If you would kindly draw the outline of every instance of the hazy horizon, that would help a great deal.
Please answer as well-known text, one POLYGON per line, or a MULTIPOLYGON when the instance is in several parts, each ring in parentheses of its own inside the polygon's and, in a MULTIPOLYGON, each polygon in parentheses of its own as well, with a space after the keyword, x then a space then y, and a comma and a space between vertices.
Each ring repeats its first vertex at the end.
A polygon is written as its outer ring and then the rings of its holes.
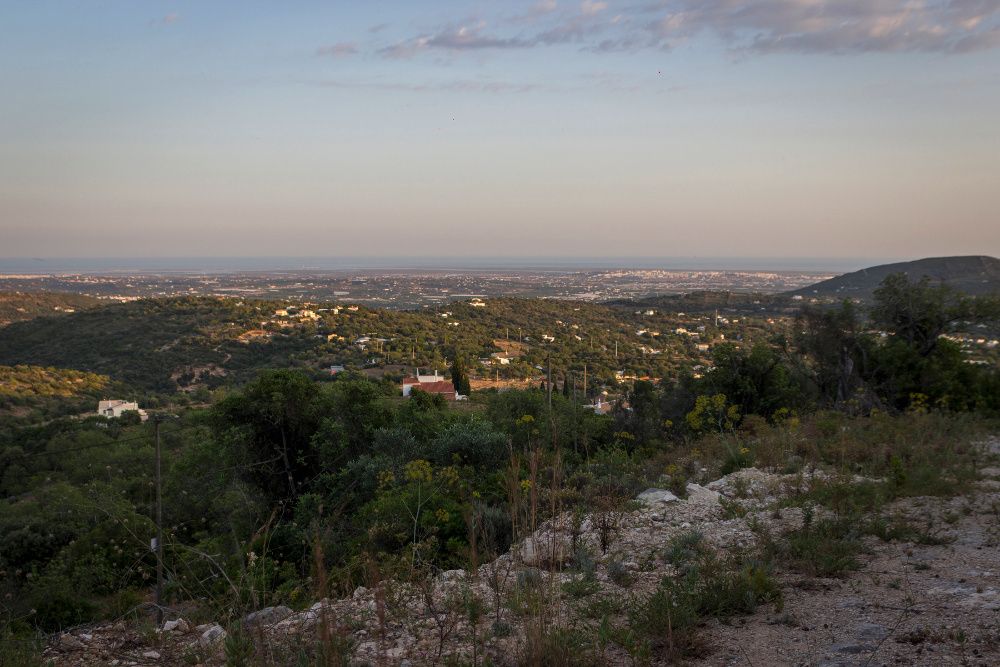
POLYGON ((819 0, 514 0, 502 3, 465 0, 273 3, 265 0, 62 3, 43 1, 0 6, 0 60, 0 254, 12 256, 452 256, 915 257, 966 254, 1000 255, 1000 4, 976 0, 882 0, 875 2, 819 0))
POLYGON ((165 273, 286 272, 397 271, 502 271, 535 270, 543 271, 624 270, 729 271, 831 273, 843 273, 881 264, 908 261, 915 258, 803 257, 646 257, 580 256, 576 257, 540 256, 411 256, 365 257, 247 256, 128 257, 0 257, 0 275, 24 273, 122 273, 161 272, 165 273))

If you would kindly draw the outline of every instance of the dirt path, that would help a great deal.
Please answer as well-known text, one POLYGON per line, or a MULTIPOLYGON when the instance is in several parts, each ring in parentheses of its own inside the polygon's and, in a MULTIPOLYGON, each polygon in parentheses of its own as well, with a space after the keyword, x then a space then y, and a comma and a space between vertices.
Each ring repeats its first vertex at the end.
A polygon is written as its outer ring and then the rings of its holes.
POLYGON ((705 630, 705 643, 713 652, 696 665, 812 665, 826 667, 854 665, 1000 665, 1000 468, 989 468, 974 494, 950 499, 916 498, 892 506, 910 520, 935 527, 934 536, 954 541, 944 545, 926 545, 870 539, 859 570, 842 579, 815 579, 789 575, 782 576, 786 600, 782 611, 766 610, 728 626, 715 622, 705 630))

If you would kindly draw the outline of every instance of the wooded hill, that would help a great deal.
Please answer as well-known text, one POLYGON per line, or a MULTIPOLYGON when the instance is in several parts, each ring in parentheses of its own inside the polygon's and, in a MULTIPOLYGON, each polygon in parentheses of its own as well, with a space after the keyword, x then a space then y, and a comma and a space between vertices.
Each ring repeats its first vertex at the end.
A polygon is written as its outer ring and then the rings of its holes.
POLYGON ((30 292, 0 292, 0 327, 15 322, 28 320, 41 316, 64 314, 100 305, 101 301, 92 297, 68 293, 30 292))
POLYGON ((970 295, 986 295, 1000 293, 1000 259, 987 256, 953 256, 949 257, 926 258, 908 262, 879 265, 842 275, 787 293, 794 296, 843 299, 848 297, 870 302, 875 290, 888 275, 900 273, 904 274, 911 280, 918 280, 925 277, 929 278, 932 284, 943 284, 970 295))
POLYGON ((148 300, 104 306, 63 317, 44 317, 0 328, 0 364, 50 366, 102 374, 142 391, 161 393, 241 382, 263 368, 297 367, 321 373, 334 363, 356 367, 385 366, 446 371, 456 353, 471 367, 503 348, 494 341, 523 339, 526 351, 501 367, 480 370, 490 377, 511 378, 539 377, 551 362, 559 387, 568 374, 579 384, 585 364, 591 384, 614 382, 615 371, 641 376, 664 377, 708 360, 707 351, 696 346, 724 335, 727 340, 763 340, 773 332, 773 325, 746 319, 716 329, 712 316, 681 316, 658 311, 651 315, 620 307, 551 300, 495 299, 482 306, 456 302, 432 311, 399 311, 363 308, 335 313, 319 305, 309 306, 318 319, 274 315, 288 303, 204 297, 148 300), (675 329, 687 327, 689 334, 677 334, 675 329))

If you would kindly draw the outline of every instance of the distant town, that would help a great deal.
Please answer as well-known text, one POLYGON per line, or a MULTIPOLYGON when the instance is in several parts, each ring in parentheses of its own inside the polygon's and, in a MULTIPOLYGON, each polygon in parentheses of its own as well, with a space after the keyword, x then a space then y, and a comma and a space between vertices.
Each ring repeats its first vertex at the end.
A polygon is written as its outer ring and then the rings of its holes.
POLYGON ((294 299, 319 302, 350 301, 372 306, 403 309, 429 308, 453 301, 506 296, 549 298, 596 302, 707 290, 771 293, 793 290, 830 278, 834 274, 811 272, 674 270, 628 269, 580 271, 576 270, 519 270, 485 271, 425 270, 356 270, 350 271, 204 274, 193 273, 98 274, 0 274, 0 291, 65 292, 111 300, 126 301, 142 298, 193 295, 239 297, 261 299, 294 299))

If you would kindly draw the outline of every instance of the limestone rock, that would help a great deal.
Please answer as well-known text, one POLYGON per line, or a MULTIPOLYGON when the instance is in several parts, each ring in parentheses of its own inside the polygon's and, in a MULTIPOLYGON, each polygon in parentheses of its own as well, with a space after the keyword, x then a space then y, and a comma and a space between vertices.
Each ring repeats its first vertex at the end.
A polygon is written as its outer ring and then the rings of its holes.
POLYGON ((648 506, 654 507, 660 505, 678 501, 677 496, 667 490, 654 488, 650 488, 639 494, 636 499, 640 502, 648 506))
POLYGON ((703 504, 718 504, 721 494, 718 492, 694 483, 688 483, 686 489, 688 502, 703 504))
POLYGON ((213 646, 224 641, 227 635, 226 631, 219 624, 212 624, 202 633, 199 639, 199 644, 205 647, 213 646))
POLYGON ((292 615, 292 610, 285 606, 278 606, 276 607, 268 607, 252 613, 246 616, 244 622, 247 627, 268 627, 276 624, 292 615))
POLYGON ((174 620, 166 621, 163 626, 163 632, 175 632, 181 634, 187 634, 190 630, 190 625, 182 618, 174 620))
POLYGON ((521 560, 524 565, 531 567, 541 567, 551 564, 562 564, 569 560, 570 554, 570 548, 568 542, 563 537, 547 535, 539 537, 529 537, 524 540, 520 549, 521 560))

